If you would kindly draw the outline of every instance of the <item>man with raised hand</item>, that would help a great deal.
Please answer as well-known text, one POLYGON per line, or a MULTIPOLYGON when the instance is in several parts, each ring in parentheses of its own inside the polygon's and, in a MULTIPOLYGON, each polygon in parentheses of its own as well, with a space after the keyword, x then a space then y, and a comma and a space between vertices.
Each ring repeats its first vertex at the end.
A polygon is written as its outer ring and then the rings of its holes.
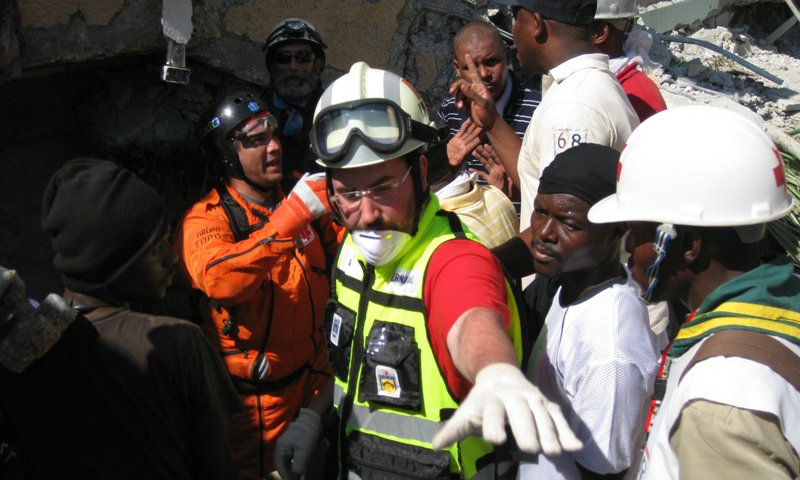
MULTIPOLYGON (((469 112, 473 121, 485 130, 508 174, 521 191, 520 237, 510 241, 500 253, 506 266, 511 269, 517 265, 529 265, 531 237, 529 229, 531 214, 541 172, 557 154, 581 143, 595 143, 621 150, 628 136, 640 122, 620 85, 609 69, 607 55, 598 52, 591 39, 591 25, 596 9, 595 0, 497 0, 496 3, 511 5, 515 20, 513 30, 518 56, 523 69, 531 73, 547 74, 552 80, 533 116, 521 144, 513 131, 501 122, 496 122, 497 116, 493 101, 476 74, 465 76, 451 85, 451 91, 469 112), (506 258, 526 259, 521 261, 506 258)), ((519 275, 534 273, 529 270, 513 272, 519 275)))

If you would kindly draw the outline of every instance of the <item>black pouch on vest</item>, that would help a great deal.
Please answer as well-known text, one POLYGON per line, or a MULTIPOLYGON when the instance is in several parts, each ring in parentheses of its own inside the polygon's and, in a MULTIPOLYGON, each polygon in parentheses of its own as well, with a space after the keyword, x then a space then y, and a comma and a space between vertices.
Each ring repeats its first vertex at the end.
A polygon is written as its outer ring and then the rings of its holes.
POLYGON ((375 320, 367 338, 364 355, 364 361, 359 381, 359 402, 372 402, 419 411, 421 406, 420 375, 420 352, 414 337, 413 327, 375 320))
POLYGON ((331 298, 326 305, 325 312, 324 330, 327 340, 329 355, 329 359, 335 374, 341 381, 346 382, 348 376, 350 355, 352 344, 352 338, 356 320, 356 313, 331 298))
MULTIPOLYGON (((357 431, 348 435, 345 463, 347 470, 357 473, 364 480, 393 480, 412 479, 427 480, 450 479, 450 454, 446 451, 437 451, 400 443, 376 436, 357 431)), ((403 421, 399 416, 397 421, 403 421)))

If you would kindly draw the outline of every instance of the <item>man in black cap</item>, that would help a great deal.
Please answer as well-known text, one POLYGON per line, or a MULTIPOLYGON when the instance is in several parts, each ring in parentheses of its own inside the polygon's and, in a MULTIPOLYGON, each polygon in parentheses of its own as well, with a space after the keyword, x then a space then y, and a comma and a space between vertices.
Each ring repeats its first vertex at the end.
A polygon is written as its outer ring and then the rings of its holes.
POLYGON ((79 314, 52 349, 17 375, 4 375, 0 393, 0 407, 20 445, 21 455, 32 478, 199 479, 230 479, 238 476, 228 447, 226 431, 229 415, 242 407, 218 355, 198 327, 187 321, 132 312, 128 302, 143 302, 163 298, 173 276, 176 259, 169 242, 164 205, 155 190, 113 162, 82 158, 68 162, 53 176, 44 194, 42 227, 50 235, 55 252, 54 265, 61 274, 66 287, 63 297, 79 314))
POLYGON ((282 137, 284 178, 281 184, 285 191, 290 191, 302 174, 321 171, 311 153, 309 135, 312 126, 314 109, 323 91, 320 76, 325 66, 325 51, 327 47, 316 27, 310 22, 301 18, 287 18, 278 23, 268 35, 264 46, 266 66, 270 76, 270 86, 262 93, 262 98, 267 105, 268 110, 276 116, 282 137))
MULTIPOLYGON (((530 219, 541 173, 557 154, 581 143, 592 143, 609 146, 620 150, 639 120, 624 92, 609 68, 607 56, 598 52, 592 41, 591 26, 596 8, 595 0, 494 0, 511 6, 515 19, 513 30, 519 60, 523 68, 530 73, 548 74, 542 100, 537 108, 521 142, 505 122, 496 122, 497 113, 491 96, 483 85, 474 68, 470 68, 450 89, 470 112, 473 121, 486 132, 508 174, 521 191, 520 238, 512 240, 511 253, 519 259, 531 258, 525 247, 530 244, 530 219)), ((508 262, 504 260, 508 265, 519 264, 519 260, 508 262)))
POLYGON ((554 279, 558 286, 527 366, 527 375, 549 399, 560 406, 567 420, 584 446, 580 451, 547 457, 540 455, 535 463, 522 462, 519 478, 556 478, 575 479, 605 475, 620 479, 635 460, 636 445, 658 365, 656 347, 650 331, 646 307, 639 297, 635 282, 620 260, 620 242, 626 226, 619 224, 593 224, 587 219, 590 207, 615 190, 619 152, 609 147, 593 144, 582 144, 558 154, 542 174, 531 220, 532 247, 536 273, 554 279))

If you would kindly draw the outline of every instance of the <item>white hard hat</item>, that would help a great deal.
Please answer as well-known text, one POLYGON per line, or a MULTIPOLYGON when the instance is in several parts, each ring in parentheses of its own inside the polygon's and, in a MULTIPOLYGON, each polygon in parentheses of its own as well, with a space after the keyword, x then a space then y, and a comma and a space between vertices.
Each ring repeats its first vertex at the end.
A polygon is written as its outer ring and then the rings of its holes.
POLYGON ((772 141, 755 123, 736 113, 712 106, 687 106, 662 111, 644 121, 630 136, 620 158, 616 193, 595 204, 589 212, 589 220, 596 223, 628 221, 644 221, 707 227, 758 225, 786 216, 792 208, 792 199, 787 189, 782 158, 772 141))
POLYGON ((636 4, 635 0, 597 0, 597 7, 594 19, 614 19, 633 18, 637 16, 636 4))
POLYGON ((426 108, 421 97, 408 81, 391 72, 372 68, 363 61, 352 65, 349 72, 332 83, 323 93, 316 107, 311 135, 312 149, 318 158, 317 163, 330 168, 354 168, 387 161, 407 154, 424 147, 437 136, 437 131, 431 125, 426 108))

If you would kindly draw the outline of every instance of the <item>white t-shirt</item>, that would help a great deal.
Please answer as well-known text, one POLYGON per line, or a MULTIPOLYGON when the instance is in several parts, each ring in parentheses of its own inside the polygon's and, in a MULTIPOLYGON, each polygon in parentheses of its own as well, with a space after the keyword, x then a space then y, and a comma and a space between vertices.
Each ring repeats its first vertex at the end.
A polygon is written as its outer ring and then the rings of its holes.
POLYGON ((552 161, 556 154, 580 143, 592 143, 610 146, 620 151, 631 132, 639 123, 638 117, 614 75, 609 69, 608 56, 603 54, 585 54, 568 60, 549 71, 552 81, 535 111, 523 138, 518 163, 518 168, 521 184, 521 203, 520 232, 528 227, 542 170, 552 161))
POLYGON ((581 451, 554 456, 539 455, 536 463, 521 463, 518 479, 581 479, 576 461, 589 470, 600 474, 617 473, 629 468, 635 457, 649 400, 651 396, 658 365, 658 353, 649 325, 646 307, 639 297, 632 276, 626 271, 626 280, 620 277, 595 287, 570 305, 561 305, 559 289, 545 320, 546 345, 542 354, 536 351, 542 342, 537 340, 528 374, 547 398, 559 404, 570 426, 584 445, 581 451))

